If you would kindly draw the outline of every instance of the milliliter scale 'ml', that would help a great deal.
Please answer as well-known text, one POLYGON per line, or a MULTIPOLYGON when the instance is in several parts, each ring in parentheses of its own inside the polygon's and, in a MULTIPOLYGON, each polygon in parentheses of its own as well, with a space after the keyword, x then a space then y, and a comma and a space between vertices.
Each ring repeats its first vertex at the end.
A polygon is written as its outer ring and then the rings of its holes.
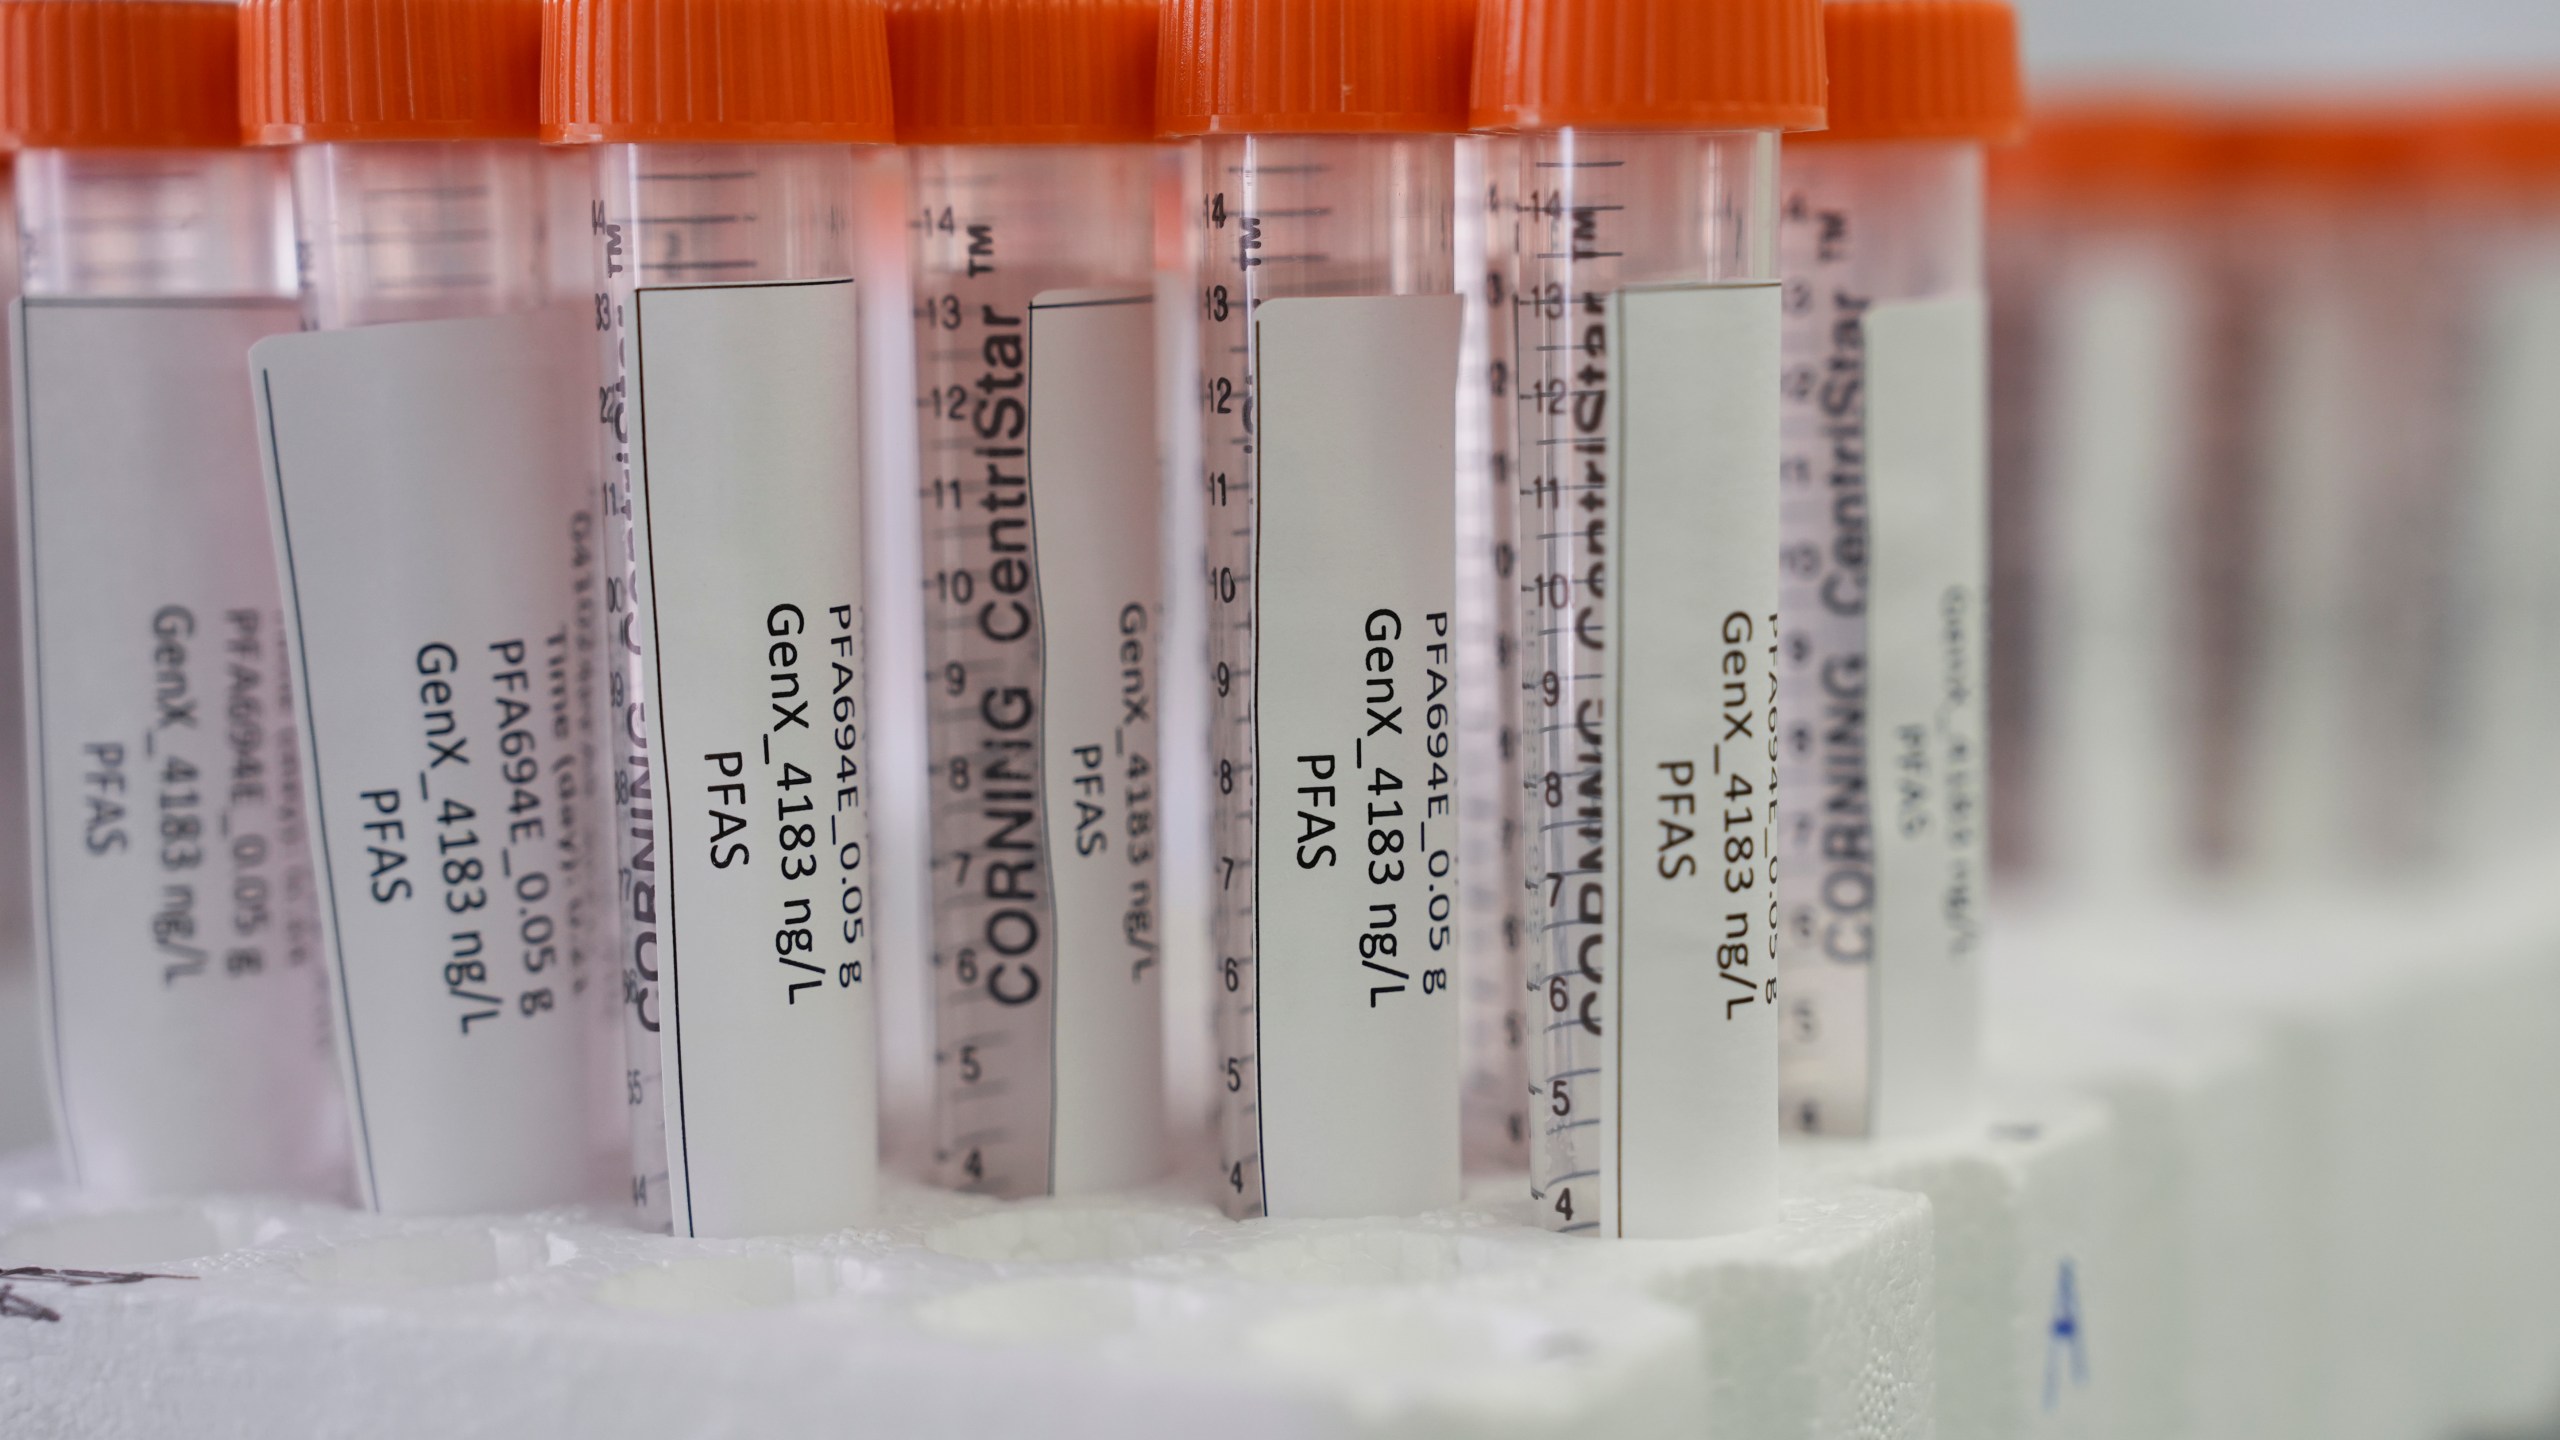
POLYGON ((1528 838, 1531 1188, 1544 1223, 1575 1234, 1666 1237, 1745 1229, 1768 1214, 1776 1162, 1775 875, 1770 856, 1775 778, 1778 301, 1775 244, 1776 132, 1820 119, 1819 17, 1815 5, 1685 6, 1650 0, 1598 5, 1566 45, 1637 57, 1624 69, 1558 60, 1544 4, 1523 0, 1493 9, 1478 51, 1478 123, 1518 130, 1513 287, 1524 811, 1528 838), (1728 10, 1767 24, 1745 36, 1728 10))
POLYGON ((1237 1215, 1328 1216, 1415 1212, 1455 1201, 1460 1173, 1454 577, 1457 358, 1461 316, 1452 252, 1455 131, 1461 127, 1472 5, 1358 3, 1324 27, 1283 3, 1167 7, 1165 125, 1200 139, 1202 442, 1213 701, 1212 776, 1220 1195, 1237 1215), (1341 108, 1308 114, 1301 93, 1341 108), (1412 65, 1369 64, 1390 50, 1412 65))

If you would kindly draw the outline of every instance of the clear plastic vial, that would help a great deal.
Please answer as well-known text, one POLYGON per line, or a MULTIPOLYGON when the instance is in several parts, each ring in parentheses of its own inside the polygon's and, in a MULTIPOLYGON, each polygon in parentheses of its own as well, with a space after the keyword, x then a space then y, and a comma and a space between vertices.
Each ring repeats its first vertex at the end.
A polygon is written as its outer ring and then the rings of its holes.
POLYGON ((1147 1180, 1161 1165, 1163 1112, 1158 663, 1162 631, 1154 302, 1153 4, 900 2, 891 8, 890 41, 900 138, 909 146, 930 767, 935 1177, 948 1186, 1010 1196, 1101 1192, 1147 1180), (1071 86, 1038 84, 1054 67, 1077 77, 1071 86))
MULTIPOLYGON (((1538 1041, 1529 1063, 1533 1195, 1553 1228, 1606 1235, 1700 1233, 1755 1224, 1770 1202, 1775 1145, 1770 726, 1774 719, 1774 574, 1756 576, 1747 538, 1773 536, 1774 468, 1718 467, 1708 482, 1741 523, 1721 537, 1700 516, 1652 517, 1630 505, 1628 472, 1651 457, 1632 454, 1641 418, 1610 415, 1607 400, 1637 412, 1644 355, 1627 344, 1628 321, 1610 307, 1620 297, 1729 289, 1735 306, 1774 298, 1775 134, 1572 130, 1524 135, 1516 186, 1523 212, 1513 297, 1521 467, 1517 508, 1527 863, 1534 944, 1526 978, 1538 1041), (1665 887, 1655 933, 1633 930, 1637 886, 1665 887), (1650 590, 1687 568, 1719 593, 1657 599, 1650 590), (1658 731, 1640 739, 1627 731, 1648 709, 1648 681, 1668 690, 1658 731), (1645 961, 1703 951, 1716 966, 1686 965, 1689 988, 1645 961), (1644 1060, 1678 1055, 1679 1071, 1648 1070, 1644 1060), (1653 1157, 1678 1169, 1651 1177, 1640 1168, 1653 1157), (1670 643, 1711 640, 1702 656, 1670 643)), ((1667 356, 1700 391, 1773 382, 1775 354, 1736 324, 1728 354, 1667 356)))
POLYGON ((859 397, 853 267, 854 144, 890 138, 882 7, 870 0, 717 1, 656 27, 634 23, 628 0, 599 0, 550 13, 547 138, 595 146, 595 316, 609 348, 603 423, 609 536, 608 705, 621 859, 617 896, 628 1013, 627 1093, 634 1109, 633 1206, 691 1236, 831 1229, 863 1214, 876 1188, 878 1119, 866 775, 859 397))
POLYGON ((2234 500, 2206 476, 2208 210, 2197 183, 2208 146, 2198 117, 2156 100, 2090 99, 2039 110, 2026 145, 1991 158, 1987 269, 1993 317, 1993 484, 1990 792, 1995 873, 2057 893, 2113 899, 2154 895, 2200 870, 2218 796, 2231 789, 2227 715, 2234 640, 2227 571, 2214 557, 2236 551, 2234 500))
POLYGON ((1454 266, 1454 131, 1460 128, 1472 5, 1355 3, 1321 26, 1307 7, 1272 0, 1240 7, 1167 7, 1164 124, 1199 139, 1201 408, 1213 716, 1214 997, 1218 1003, 1220 1193, 1232 1214, 1308 1216, 1417 1212, 1455 1199, 1460 1171, 1454 509, 1460 303, 1454 266))
POLYGON ((1837 0, 1824 8, 1831 82, 1827 133, 1789 148, 1783 174, 1784 366, 1778 887, 1784 1016, 1780 1077, 1787 1128, 1826 1134, 1925 1134, 1957 1128, 1975 1114, 1982 949, 1989 889, 1989 360, 1984 276, 1984 144, 2011 138, 2022 122, 2014 19, 2005 0, 1837 0))
POLYGON ((0 129, 14 148, 25 301, 12 333, 20 409, 18 556, 26 596, 27 716, 39 972, 56 1132, 70 1175, 85 1188, 117 1195, 241 1190, 340 1191, 345 1157, 271 543, 247 408, 247 346, 294 325, 284 169, 275 157, 237 148, 236 31, 227 6, 102 3, 15 5, 0 31, 0 129))
POLYGON ((1987 582, 1980 148, 1972 142, 1807 143, 1787 156, 1783 234, 1787 288, 1781 683, 1780 886, 1785 993, 1782 1087, 1787 1128, 1813 1133, 1928 1132, 1969 1115, 1987 858, 1985 685, 1987 582))
MULTIPOLYGON (((654 757, 648 698, 656 687, 642 614, 641 552, 631 518, 630 438, 635 420, 628 363, 630 296, 643 287, 844 277, 850 273, 851 241, 844 201, 852 192, 852 156, 843 147, 684 145, 598 147, 597 260, 612 316, 610 380, 617 406, 603 415, 614 453, 607 471, 608 511, 627 531, 611 552, 626 571, 609 614, 608 732, 622 751, 615 758, 621 875, 617 887, 625 976, 626 1088, 634 1110, 631 1202, 652 1221, 665 1211, 675 1187, 667 1132, 664 1058, 674 1039, 664 1030, 667 858, 662 851, 662 773, 654 757)), ((847 923, 868 923, 864 907, 857 904, 847 923)), ((868 933, 841 942, 868 951, 868 933)))
POLYGON ((366 1199, 384 1211, 474 1211, 590 1198, 600 1179, 596 1059, 611 996, 598 954, 595 856, 604 838, 592 707, 601 624, 587 434, 573 415, 592 387, 588 313, 549 302, 545 162, 536 141, 539 11, 486 0, 401 0, 401 24, 372 33, 379 12, 337 0, 251 0, 242 13, 244 116, 253 139, 290 147, 306 329, 252 354, 287 591, 287 634, 295 661, 341 1035, 366 1199))
POLYGON ((2451 407, 2441 403, 2456 361, 2450 275, 2417 180, 2422 153, 2412 115, 2383 106, 2359 111, 2274 105, 2228 117, 2220 143, 2226 174, 2238 183, 2217 208, 2219 364, 2213 395, 2230 433, 2215 482, 2228 507, 2201 526, 2203 542, 2222 545, 2246 613, 2232 662, 2239 752, 2214 799, 2231 806, 2236 867, 2276 884, 2327 884, 2404 872, 2433 858, 2447 813, 2445 609, 2458 535, 2449 472, 2451 407))
POLYGON ((1778 298, 1776 250, 1778 131, 1819 122, 1822 96, 1817 5, 1777 3, 1701 7, 1636 0, 1577 9, 1571 30, 1547 4, 1523 0, 1491 10, 1478 52, 1477 123, 1515 132, 1516 233, 1512 282, 1525 833, 1528 841, 1531 1188, 1542 1221, 1566 1233, 1659 1237, 1712 1233, 1759 1224, 1773 1203, 1776 1156, 1775 888, 1771 854, 1775 745, 1778 298))
POLYGON ((2464 491, 2449 631, 2457 638, 2450 740, 2455 758, 2450 835, 2470 855, 2499 853, 2518 842, 2549 843, 2560 775, 2544 744, 2560 720, 2560 516, 2560 411, 2547 402, 2560 368, 2560 98, 2493 98, 2447 123, 2448 214, 2458 230, 2463 383, 2458 396, 2464 491))

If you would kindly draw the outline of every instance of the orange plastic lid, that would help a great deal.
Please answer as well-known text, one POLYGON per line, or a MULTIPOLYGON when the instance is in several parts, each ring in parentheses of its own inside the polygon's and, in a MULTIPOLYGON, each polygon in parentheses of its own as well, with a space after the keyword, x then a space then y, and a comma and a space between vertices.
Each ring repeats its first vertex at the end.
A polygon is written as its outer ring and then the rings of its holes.
POLYGON ((2428 137, 2423 113, 2407 104, 2312 101, 2254 104, 2233 109, 2216 119, 2213 146, 2218 177, 2259 191, 2340 197, 2364 195, 2411 186, 2425 178, 2428 137))
POLYGON ((1830 0, 1823 6, 1829 87, 1827 129, 1808 139, 1857 141, 1956 140, 2001 143, 2016 139, 2025 122, 2015 14, 2008 0, 1830 0))
POLYGON ((2471 96, 2448 103, 2431 126, 2429 156, 2450 185, 2473 189, 2546 191, 2560 186, 2560 93, 2471 96))
POLYGON ((541 0, 242 0, 240 70, 242 124, 251 143, 533 138, 537 130, 540 72, 541 0))
POLYGON ((238 24, 232 5, 198 0, 0 0, 0 144, 12 148, 213 148, 239 145, 238 24))
POLYGON ((1473 124, 1485 130, 1539 130, 1578 127, 1701 130, 1772 129, 1799 131, 1821 128, 1825 115, 1824 25, 1820 0, 1483 0, 1473 91, 1473 124))
POLYGON ((1467 129, 1469 71, 1477 0, 1162 0, 1157 99, 1157 128, 1166 135, 1192 136, 1216 133, 1457 133, 1467 129))
POLYGON ((905 144, 1049 144, 1146 142, 1154 137, 1158 14, 1154 0, 891 0, 886 23, 898 139, 905 144))
POLYGON ((2029 110, 2022 144, 1992 152, 1989 169, 1991 197, 1998 203, 2058 203, 2091 206, 2152 206, 2187 202, 2200 194, 2212 173, 2213 137, 2206 119, 2191 105, 2165 95, 2081 95, 2058 103, 2039 103, 2029 110))
POLYGON ((893 135, 883 0, 543 0, 541 137, 551 142, 887 143, 893 135))

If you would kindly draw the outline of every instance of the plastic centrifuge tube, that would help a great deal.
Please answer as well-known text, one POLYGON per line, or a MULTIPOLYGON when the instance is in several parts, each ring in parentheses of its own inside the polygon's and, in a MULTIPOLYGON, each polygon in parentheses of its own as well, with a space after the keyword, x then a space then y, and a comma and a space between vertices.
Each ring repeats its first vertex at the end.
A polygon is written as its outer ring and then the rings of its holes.
POLYGON ((900 142, 909 145, 931 758, 935 1174, 948 1186, 1014 1196, 1124 1188, 1158 1171, 1163 1133, 1156 669, 1162 623, 1153 284, 1155 7, 1151 0, 892 0, 888 28, 900 142))
POLYGON ((1237 1215, 1328 1216, 1412 1212, 1456 1200, 1460 1169, 1454 590, 1456 394, 1461 315, 1452 251, 1455 133, 1462 128, 1473 7, 1469 0, 1181 1, 1165 6, 1159 120, 1170 134, 1200 138, 1202 440, 1212 678, 1215 997, 1219 1002, 1220 1194, 1237 1215))
POLYGON ((601 627, 589 438, 574 418, 593 390, 589 316, 568 303, 546 309, 544 163, 537 142, 539 9, 528 0, 249 0, 242 13, 243 109, 253 140, 291 147, 306 325, 315 333, 277 339, 252 353, 281 555, 341 1041, 366 1198, 383 1211, 455 1213, 565 1202, 600 1188, 591 1073, 612 983, 591 954, 599 909, 592 852, 603 842, 591 705, 601 627))
POLYGON ((1814 0, 1495 0, 1478 51, 1477 124, 1518 133, 1513 281, 1523 759, 1530 850, 1531 1194, 1551 1228, 1610 1236, 1680 1236, 1758 1224, 1773 1204, 1777 1130, 1773 838, 1779 321, 1775 198, 1779 132, 1822 120, 1821 20, 1814 0))
POLYGON ((663 1112, 665 1184, 641 1175, 633 1199, 654 1206, 662 1188, 679 1234, 713 1236, 817 1230, 858 1218, 875 1192, 878 1148, 865 737, 861 449, 852 248, 853 144, 887 141, 892 133, 883 12, 876 0, 715 0, 667 11, 638 0, 569 0, 548 12, 546 136, 598 147, 596 314, 611 346, 607 409, 611 686, 607 709, 623 843, 619 914, 639 1044, 628 1058, 643 1131, 663 1112))
POLYGON ((1830 80, 1828 132, 1785 155, 1780 255, 1786 282, 1784 336, 1779 829, 1782 1108, 1789 1129, 1848 1135, 1924 1133, 1956 1126, 1974 1113, 1981 954, 1987 890, 1988 362, 1983 273, 1983 144, 2010 138, 2021 122, 2014 17, 2006 0, 1831 0, 1824 7, 1830 80))
POLYGON ((295 326, 284 171, 275 157, 237 147, 236 21, 229 5, 127 0, 21 0, 0 10, 0 132, 17 157, 25 294, 12 328, 19 387, 19 508, 40 972, 57 1132, 71 1177, 84 1188, 114 1193, 343 1188, 345 1158, 279 616, 279 593, 246 394, 248 346, 295 326))
POLYGON ((2215 400, 2235 406, 2238 440, 2218 459, 2235 467, 2217 483, 2245 500, 2248 521, 2207 531, 2209 541, 2236 533, 2248 546, 2230 565, 2247 574, 2250 633, 2240 711, 2243 748, 2227 795, 2237 807, 2239 863, 2260 876, 2294 884, 2382 874, 2427 859, 2439 842, 2445 790, 2438 728, 2446 714, 2442 623, 2445 575, 2455 555, 2446 394, 2455 358, 2450 277, 2419 182, 2424 153, 2417 111, 2402 105, 2274 104, 2226 116, 2215 142, 2229 191, 2216 218, 2223 237, 2216 328, 2231 335, 2215 400))
POLYGON ((2560 774, 2546 743, 2560 723, 2560 488, 2560 409, 2549 402, 2560 389, 2560 93, 2482 96, 2437 122, 2446 212, 2460 246, 2455 321, 2462 339, 2458 450, 2463 492, 2447 628, 2456 648, 2449 681, 2450 835, 2470 859, 2549 845, 2560 806, 2560 774))
POLYGON ((2193 870, 2211 807, 2199 801, 2234 790, 2229 765, 2227 682, 2240 628, 2228 624, 2228 567, 2211 562, 2247 530, 2237 497, 2205 483, 2206 308, 2209 207, 2195 203, 2208 141, 2189 108, 2145 97, 2086 96, 2036 112, 2027 143, 1989 157, 1988 285, 1992 310, 1992 503, 1989 786, 1994 873, 2026 871, 2040 890, 2117 900, 2156 895, 2193 870))

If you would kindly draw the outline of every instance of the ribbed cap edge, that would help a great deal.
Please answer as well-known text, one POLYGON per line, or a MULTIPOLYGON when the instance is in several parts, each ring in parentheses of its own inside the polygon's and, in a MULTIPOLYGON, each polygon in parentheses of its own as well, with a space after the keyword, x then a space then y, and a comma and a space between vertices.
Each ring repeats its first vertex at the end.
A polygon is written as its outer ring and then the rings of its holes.
POLYGON ((882 0, 542 0, 542 138, 555 142, 886 143, 894 134, 882 0))
POLYGON ((541 0, 245 0, 240 9, 242 121, 251 142, 272 144, 375 140, 532 139, 537 132, 540 84, 541 0))
POLYGON ((1537 130, 1573 127, 1701 130, 1740 129, 1808 130, 1824 124, 1825 82, 1821 0, 1483 0, 1473 93, 1473 121, 1482 130, 1537 130))
POLYGON ((231 5, 174 0, 0 0, 0 145, 12 148, 219 148, 240 144, 238 88, 238 20, 231 5))
POLYGON ((1475 0, 1163 0, 1156 117, 1161 132, 1179 137, 1218 133, 1456 133, 1467 128, 1469 69, 1476 17, 1475 0))

